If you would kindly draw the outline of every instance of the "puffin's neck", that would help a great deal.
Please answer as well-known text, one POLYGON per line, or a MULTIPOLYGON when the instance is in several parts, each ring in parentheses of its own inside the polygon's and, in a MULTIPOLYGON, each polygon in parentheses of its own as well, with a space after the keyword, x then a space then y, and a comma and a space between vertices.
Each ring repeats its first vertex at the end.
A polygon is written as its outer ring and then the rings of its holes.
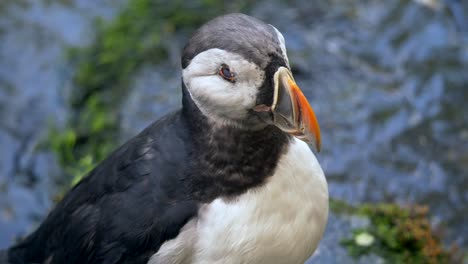
POLYGON ((204 202, 208 202, 220 196, 228 198, 242 193, 251 188, 261 186, 269 176, 273 175, 278 161, 282 154, 286 152, 291 137, 274 126, 270 125, 258 130, 250 130, 228 125, 222 126, 217 126, 208 121, 192 100, 185 86, 183 86, 183 114, 188 118, 194 141, 194 152, 191 158, 193 162, 191 174, 187 180, 191 191, 196 198, 204 202))

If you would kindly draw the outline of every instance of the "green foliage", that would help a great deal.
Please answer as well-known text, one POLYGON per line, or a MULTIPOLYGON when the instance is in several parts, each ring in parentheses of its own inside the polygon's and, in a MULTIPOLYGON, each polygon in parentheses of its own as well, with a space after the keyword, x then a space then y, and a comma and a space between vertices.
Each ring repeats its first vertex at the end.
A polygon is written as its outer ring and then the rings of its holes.
POLYGON ((82 176, 90 171, 94 167, 95 163, 103 159, 114 147, 114 140, 107 138, 103 131, 108 131, 116 128, 116 124, 110 121, 116 120, 108 116, 108 113, 102 110, 97 103, 97 99, 93 96, 88 99, 86 107, 82 109, 81 114, 76 121, 75 126, 69 125, 64 131, 52 130, 49 136, 49 142, 51 149, 55 152, 58 159, 67 174, 72 176, 71 182, 74 184, 80 180, 82 176))
POLYGON ((342 244, 347 247, 349 253, 353 256, 357 257, 372 253, 380 256, 388 263, 449 263, 454 260, 453 257, 454 253, 444 249, 439 239, 434 233, 428 219, 428 207, 416 206, 409 208, 403 208, 395 204, 366 204, 359 207, 353 207, 349 205, 344 206, 342 202, 334 202, 333 208, 345 208, 348 213, 351 209, 354 214, 366 217, 371 221, 368 226, 355 229, 351 238, 343 239, 342 244))
POLYGON ((213 17, 228 12, 244 11, 254 1, 242 0, 235 0, 228 3, 210 0, 194 1, 130 0, 125 8, 111 22, 96 21, 96 35, 94 43, 88 47, 70 49, 69 56, 76 69, 73 80, 76 88, 70 99, 72 115, 64 131, 53 130, 50 136, 49 143, 67 173, 71 175, 73 184, 77 182, 111 151, 117 144, 119 124, 118 109, 128 92, 133 76, 143 64, 156 64, 166 61, 170 49, 177 43, 184 42, 180 36, 187 36, 196 28, 213 17))

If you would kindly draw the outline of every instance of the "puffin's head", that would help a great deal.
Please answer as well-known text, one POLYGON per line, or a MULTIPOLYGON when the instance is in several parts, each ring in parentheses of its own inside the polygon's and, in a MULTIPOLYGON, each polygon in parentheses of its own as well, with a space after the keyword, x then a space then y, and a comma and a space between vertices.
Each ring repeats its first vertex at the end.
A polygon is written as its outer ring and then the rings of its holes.
POLYGON ((320 151, 320 129, 314 113, 307 100, 295 82, 290 70, 284 39, 281 33, 274 27, 247 15, 239 14, 230 14, 213 19, 197 30, 183 50, 182 63, 183 72, 182 76, 184 84, 192 100, 203 114, 212 121, 216 123, 237 126, 248 129, 257 129, 273 124, 282 130, 303 140, 314 144, 316 149, 320 151))

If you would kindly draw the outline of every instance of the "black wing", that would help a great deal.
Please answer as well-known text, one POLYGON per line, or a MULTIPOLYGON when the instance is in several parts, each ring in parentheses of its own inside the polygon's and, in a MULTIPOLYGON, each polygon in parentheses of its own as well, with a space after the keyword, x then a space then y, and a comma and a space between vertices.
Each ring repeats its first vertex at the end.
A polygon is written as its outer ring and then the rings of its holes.
POLYGON ((188 156, 192 150, 191 139, 183 116, 180 111, 169 115, 156 122, 115 151, 67 194, 37 230, 23 241, 9 250, 9 262, 17 263, 146 263, 151 255, 156 252, 164 241, 175 237, 188 220, 196 215, 199 205, 187 196, 183 182, 189 169, 188 156))

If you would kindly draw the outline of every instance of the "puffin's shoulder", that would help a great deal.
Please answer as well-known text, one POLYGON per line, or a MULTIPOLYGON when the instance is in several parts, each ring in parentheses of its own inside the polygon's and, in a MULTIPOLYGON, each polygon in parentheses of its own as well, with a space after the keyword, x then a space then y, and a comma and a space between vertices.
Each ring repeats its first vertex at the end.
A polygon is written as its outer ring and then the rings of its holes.
POLYGON ((53 258, 52 263, 99 263, 104 260, 108 263, 118 263, 134 256, 141 258, 149 258, 149 252, 157 251, 161 244, 177 235, 180 229, 198 212, 198 203, 186 198, 180 183, 185 176, 186 165, 182 162, 190 151, 190 146, 185 139, 187 133, 182 114, 178 111, 167 115, 154 123, 116 150, 93 170, 65 196, 36 231, 9 251, 9 258, 27 262, 43 262, 49 258, 53 258), (118 213, 120 217, 114 217, 118 213))

